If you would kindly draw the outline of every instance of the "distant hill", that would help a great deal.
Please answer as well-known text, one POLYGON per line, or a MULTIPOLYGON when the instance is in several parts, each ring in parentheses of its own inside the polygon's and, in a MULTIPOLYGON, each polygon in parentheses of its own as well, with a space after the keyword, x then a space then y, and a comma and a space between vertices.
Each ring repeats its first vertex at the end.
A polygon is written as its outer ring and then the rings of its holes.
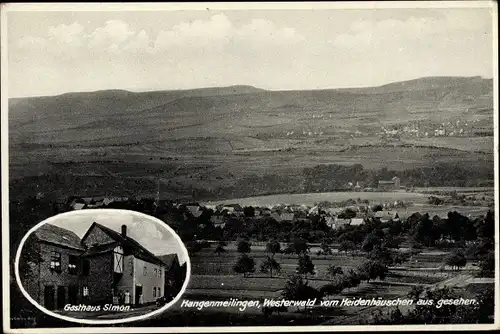
POLYGON ((9 115, 11 138, 14 142, 49 143, 94 140, 102 144, 102 140, 118 137, 121 144, 126 137, 132 141, 149 141, 153 135, 163 140, 198 136, 224 138, 242 137, 263 139, 279 137, 287 133, 320 132, 331 135, 339 132, 339 128, 352 129, 358 126, 365 127, 373 124, 372 129, 413 121, 436 123, 460 118, 467 122, 476 121, 476 126, 492 126, 493 88, 491 79, 442 77, 438 78, 424 78, 372 88, 358 88, 351 90, 267 91, 249 86, 239 86, 172 91, 160 91, 136 93, 119 90, 64 94, 57 96, 13 99, 9 100, 9 115))
POLYGON ((343 89, 341 90, 346 91, 369 94, 367 93, 375 94, 386 93, 403 92, 416 91, 440 89, 451 89, 460 87, 465 88, 463 87, 469 88, 473 87, 480 92, 490 89, 493 84, 492 79, 485 79, 479 76, 471 77, 424 77, 411 80, 391 83, 376 87, 358 88, 350 89, 352 88, 343 89))
MULTIPOLYGON (((290 176, 288 182, 277 177, 276 186, 288 183, 291 189, 302 182, 302 170, 322 164, 361 164, 366 168, 395 168, 399 170, 442 163, 462 163, 471 167, 486 166, 493 158, 493 81, 477 77, 428 77, 376 87, 345 89, 270 91, 248 86, 235 86, 172 91, 131 92, 122 90, 71 93, 55 96, 9 99, 10 178, 57 175, 67 188, 101 190, 102 179, 91 180, 89 176, 106 179, 120 188, 141 188, 147 181, 155 188, 152 178, 160 176, 171 194, 211 188, 253 185, 245 179, 249 175, 276 175, 290 176)), ((274 190, 265 188, 272 180, 266 179, 259 194, 274 190)))

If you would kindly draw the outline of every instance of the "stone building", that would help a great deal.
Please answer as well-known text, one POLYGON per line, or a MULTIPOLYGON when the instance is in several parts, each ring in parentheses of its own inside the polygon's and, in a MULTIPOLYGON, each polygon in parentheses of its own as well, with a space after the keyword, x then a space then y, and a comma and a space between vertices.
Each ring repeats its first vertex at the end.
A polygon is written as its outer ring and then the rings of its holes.
POLYGON ((46 224, 36 230, 33 234, 34 247, 41 257, 40 263, 31 263, 31 274, 27 281, 22 283, 31 297, 41 305, 50 310, 61 309, 67 304, 82 304, 97 305, 109 303, 125 303, 124 294, 130 295, 129 304, 134 305, 154 303, 158 298, 163 297, 165 284, 165 264, 160 258, 150 252, 127 234, 127 227, 123 224, 120 233, 100 224, 94 222, 81 239, 73 232, 57 226, 46 224))

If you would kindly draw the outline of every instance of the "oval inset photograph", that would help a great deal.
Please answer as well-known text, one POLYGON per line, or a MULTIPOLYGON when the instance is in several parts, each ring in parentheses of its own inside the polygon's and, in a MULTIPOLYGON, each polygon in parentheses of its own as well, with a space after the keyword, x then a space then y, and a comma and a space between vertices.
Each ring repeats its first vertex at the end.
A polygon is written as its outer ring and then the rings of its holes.
POLYGON ((33 227, 24 237, 17 252, 15 265, 17 281, 24 295, 38 308, 49 315, 69 321, 92 324, 110 324, 141 320, 163 312, 176 302, 186 289, 190 274, 190 263, 187 250, 179 237, 172 229, 159 219, 134 211, 110 209, 88 209, 60 214, 47 219, 33 227))

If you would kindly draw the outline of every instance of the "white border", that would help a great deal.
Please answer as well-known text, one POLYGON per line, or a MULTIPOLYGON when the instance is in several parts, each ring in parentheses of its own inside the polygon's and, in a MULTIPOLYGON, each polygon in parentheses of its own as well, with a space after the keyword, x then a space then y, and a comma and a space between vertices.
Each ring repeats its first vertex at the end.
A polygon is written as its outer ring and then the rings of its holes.
MULTIPOLYGON (((366 330, 367 327, 358 325, 346 326, 303 326, 202 327, 165 327, 161 328, 147 327, 138 327, 132 328, 122 327, 114 329, 107 327, 31 329, 10 329, 9 269, 8 188, 8 120, 7 111, 8 107, 7 90, 8 84, 7 77, 8 73, 7 60, 7 41, 6 32, 7 28, 6 11, 116 11, 201 10, 266 10, 297 10, 312 9, 316 10, 337 9, 377 9, 400 8, 490 8, 493 16, 493 69, 494 101, 494 145, 495 185, 495 220, 496 224, 495 239, 496 264, 495 277, 499 278, 499 208, 498 121, 498 32, 497 1, 372 1, 370 2, 278 2, 247 3, 239 2, 217 3, 206 2, 202 3, 170 3, 166 4, 154 3, 36 3, 3 4, 1 13, 2 93, 1 105, 2 109, 1 117, 2 141, 2 196, 3 274, 4 331, 12 333, 132 333, 159 333, 174 332, 183 333, 190 332, 195 333, 216 332, 267 332, 282 330, 293 332, 310 331, 351 331, 366 330)), ((494 324, 480 325, 408 325, 369 326, 375 331, 388 330, 420 331, 425 330, 488 330, 500 328, 500 283, 498 278, 495 283, 496 306, 494 324)))
POLYGON ((5 5, 9 11, 118 11, 153 11, 198 10, 203 11, 208 10, 271 10, 276 9, 280 10, 329 9, 368 9, 409 8, 423 8, 427 9, 438 8, 486 8, 491 7, 495 4, 494 1, 487 1, 479 0, 477 1, 377 1, 315 2, 246 2, 191 2, 153 3, 149 2, 123 3, 23 3, 9 4, 5 5))
POLYGON ((86 209, 82 210, 65 212, 48 218, 31 228, 23 238, 18 248, 14 264, 15 268, 15 275, 17 283, 24 296, 35 306, 40 310, 49 315, 64 320, 84 324, 96 324, 107 325, 124 323, 142 320, 146 319, 164 312, 178 301, 184 293, 188 285, 191 274, 191 264, 188 252, 184 244, 180 238, 172 228, 159 219, 136 211, 117 209, 86 209), (86 215, 92 216, 106 213, 110 214, 117 213, 127 214, 151 221, 163 228, 173 235, 175 239, 181 246, 186 262, 186 277, 180 291, 173 300, 159 309, 143 315, 120 319, 98 320, 73 318, 53 312, 45 308, 32 298, 24 288, 21 281, 19 273, 19 261, 23 246, 29 236, 39 228, 56 220, 64 219, 66 216, 79 215, 86 215))

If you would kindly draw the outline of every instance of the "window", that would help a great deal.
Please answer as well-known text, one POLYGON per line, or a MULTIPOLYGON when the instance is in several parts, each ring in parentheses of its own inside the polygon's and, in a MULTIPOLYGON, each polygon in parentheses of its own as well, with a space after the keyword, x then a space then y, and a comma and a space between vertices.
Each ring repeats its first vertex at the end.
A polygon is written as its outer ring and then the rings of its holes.
POLYGON ((162 276, 162 268, 160 268, 159 271, 159 278, 163 277, 162 276))
POLYGON ((153 297, 156 297, 156 287, 153 287, 153 297))
POLYGON ((90 272, 90 265, 89 260, 85 259, 84 259, 82 263, 82 275, 84 276, 88 276, 90 272))
POLYGON ((84 286, 82 290, 83 294, 84 297, 89 296, 89 288, 86 286, 84 286))
POLYGON ((143 275, 146 276, 147 274, 147 268, 148 267, 144 266, 143 271, 143 275))
POLYGON ((157 268, 154 268, 154 276, 158 277, 156 276, 158 276, 157 268))
POLYGON ((61 272, 61 253, 53 251, 51 253, 50 265, 50 269, 57 272, 61 272))
POLYGON ((69 255, 68 272, 72 275, 76 275, 78 272, 77 266, 78 262, 78 257, 74 255, 69 255))
POLYGON ((159 286, 157 289, 158 298, 159 297, 161 297, 161 291, 159 286))
POLYGON ((117 273, 123 273, 123 248, 120 246, 119 246, 114 249, 114 272, 117 273))

